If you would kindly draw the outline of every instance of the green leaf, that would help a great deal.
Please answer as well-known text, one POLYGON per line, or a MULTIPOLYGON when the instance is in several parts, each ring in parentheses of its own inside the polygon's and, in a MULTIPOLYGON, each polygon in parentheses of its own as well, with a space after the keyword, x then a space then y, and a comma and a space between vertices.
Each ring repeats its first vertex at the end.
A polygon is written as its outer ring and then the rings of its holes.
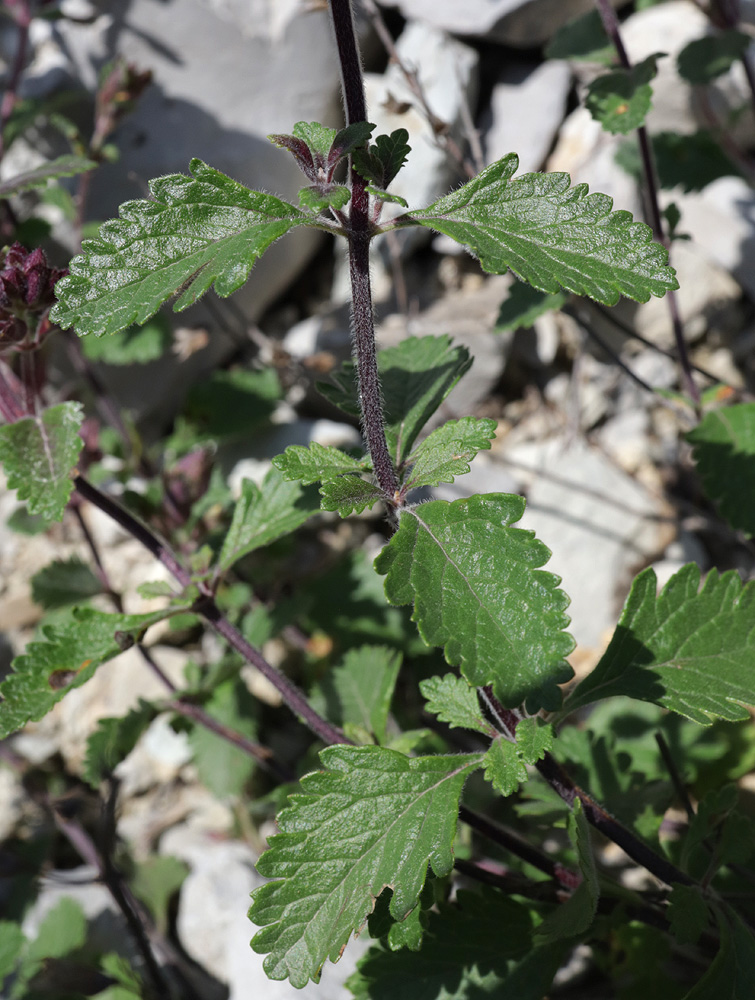
POLYGON ((88 566, 75 555, 66 560, 56 560, 37 572, 31 579, 32 599, 46 610, 62 607, 84 601, 103 591, 103 585, 88 566))
POLYGON ((0 182, 0 199, 6 199, 21 192, 35 188, 44 187, 49 181, 82 173, 95 169, 98 165, 93 161, 76 155, 64 155, 0 182))
POLYGON ((284 453, 273 458, 272 463, 286 480, 300 480, 304 485, 332 481, 346 473, 360 473, 371 468, 368 459, 355 459, 338 449, 313 442, 307 446, 291 445, 286 448, 284 453))
POLYGON ((404 164, 411 148, 408 144, 409 135, 407 129, 401 128, 388 135, 378 135, 375 140, 369 147, 356 150, 353 155, 353 166, 358 173, 378 189, 377 196, 386 200, 393 200, 384 193, 404 164))
POLYGON ((488 888, 479 893, 460 888, 453 903, 441 903, 437 912, 429 912, 420 950, 394 953, 382 944, 374 946, 357 962, 357 970, 346 983, 357 1000, 482 1000, 485 996, 495 1000, 543 1000, 564 957, 565 948, 559 945, 532 949, 532 916, 524 905, 488 888))
POLYGON ((469 463, 480 450, 490 449, 490 442, 495 435, 496 425, 495 420, 465 417, 458 420, 450 420, 435 430, 421 443, 410 457, 413 467, 405 485, 407 491, 424 485, 433 486, 454 481, 454 477, 468 473, 470 469, 469 463))
POLYGON ((653 54, 630 69, 618 69, 597 78, 588 87, 585 103, 593 118, 599 122, 605 131, 615 134, 627 134, 643 124, 652 102, 652 88, 649 83, 655 76, 657 71, 656 64, 659 54, 653 54))
POLYGON ((544 757, 546 753, 552 749, 554 736, 552 726, 544 723, 536 717, 522 719, 516 726, 516 748, 518 754, 525 764, 532 765, 544 757))
POLYGON ((83 406, 77 402, 65 402, 44 410, 37 416, 24 418, 12 424, 0 426, 0 461, 4 466, 8 487, 17 490, 18 499, 25 501, 29 512, 40 516, 49 521, 61 521, 73 487, 72 478, 83 443, 78 433, 83 420, 83 406))
POLYGON ((333 481, 324 483, 320 490, 322 498, 321 506, 324 511, 338 511, 341 517, 346 517, 353 513, 357 514, 361 513, 367 508, 371 508, 379 501, 384 499, 384 494, 378 486, 354 476, 343 476, 333 481))
POLYGON ((114 769, 131 753, 139 739, 159 712, 157 706, 140 699, 137 707, 131 709, 125 716, 101 718, 96 729, 87 740, 87 750, 82 775, 91 786, 97 788, 105 780, 112 776, 114 769))
POLYGON ((149 626, 165 619, 167 612, 137 615, 108 614, 89 608, 74 608, 62 615, 55 624, 41 627, 42 639, 30 642, 24 653, 13 660, 13 671, 0 685, 0 740, 21 728, 29 721, 38 721, 69 691, 84 684, 101 664, 115 657, 135 643, 149 626))
POLYGON ((56 290, 59 300, 50 317, 63 328, 74 326, 80 335, 113 333, 149 319, 163 303, 180 292, 174 311, 184 310, 212 286, 220 297, 227 297, 244 284, 254 264, 268 246, 294 226, 307 223, 307 217, 295 207, 272 196, 250 190, 195 158, 190 164, 191 176, 174 174, 150 181, 151 201, 130 201, 120 206, 120 218, 103 224, 97 239, 84 242, 81 255, 71 260, 70 275, 57 283, 56 290))
POLYGON ((519 722, 516 729, 516 743, 497 735, 485 757, 485 776, 504 797, 513 794, 528 777, 526 765, 533 765, 545 756, 546 752, 552 748, 554 734, 550 725, 541 725, 536 718, 526 718, 519 722))
POLYGON ((217 566, 220 572, 225 572, 237 561, 254 550, 264 546, 293 531, 320 509, 313 491, 304 489, 298 482, 286 482, 276 469, 269 469, 260 487, 250 479, 242 482, 242 494, 235 507, 232 522, 222 546, 217 566))
POLYGON ((315 213, 320 213, 326 211, 331 207, 337 210, 344 208, 352 196, 349 187, 341 185, 330 184, 328 185, 314 185, 302 188, 298 191, 299 201, 302 208, 315 213))
POLYGON ((673 576, 660 595, 656 598, 657 579, 652 569, 645 570, 635 579, 613 638, 596 668, 575 688, 564 709, 569 712, 597 700, 622 695, 661 705, 706 726, 717 717, 733 721, 749 717, 744 706, 755 704, 755 631, 752 626, 755 612, 755 583, 744 585, 734 570, 723 574, 709 572, 699 593, 700 569, 689 563, 673 576))
POLYGON ((583 880, 568 900, 547 916, 536 932, 538 940, 548 943, 580 936, 591 926, 595 917, 599 896, 599 882, 591 842, 589 825, 585 817, 580 800, 576 798, 568 822, 569 837, 577 853, 578 864, 583 880))
POLYGON ((144 364, 165 356, 170 348, 172 340, 172 334, 169 322, 163 314, 157 314, 143 325, 130 327, 122 332, 107 338, 83 338, 81 342, 82 351, 89 360, 114 365, 144 364))
POLYGON ((465 779, 481 763, 479 754, 409 758, 385 748, 333 746, 320 753, 325 769, 302 778, 303 794, 292 796, 290 806, 277 818, 281 833, 271 839, 271 846, 256 865, 261 875, 279 879, 255 890, 249 918, 263 928, 251 942, 255 952, 269 953, 263 965, 270 979, 288 979, 299 989, 310 979, 317 979, 327 957, 336 962, 351 934, 362 927, 384 887, 393 887, 390 914, 400 921, 416 906, 430 864, 436 875, 443 876, 451 870, 459 799, 465 779))
POLYGON ((526 174, 512 180, 519 158, 511 153, 456 190, 422 211, 415 211, 396 220, 397 225, 421 225, 446 234, 467 247, 487 272, 502 273, 508 269, 543 292, 556 293, 562 288, 612 306, 622 295, 643 302, 678 286, 665 249, 652 241, 652 232, 646 224, 635 222, 627 211, 611 211, 612 201, 606 194, 589 194, 585 184, 571 188, 568 173, 526 174))
POLYGON ((721 937, 721 946, 715 958, 707 971, 694 988, 685 996, 684 1000, 749 1000, 752 994, 752 985, 755 981, 755 939, 751 931, 733 911, 727 909, 726 913, 719 917, 719 929, 721 937))
POLYGON ((387 192, 368 183, 367 188, 367 193, 380 201, 398 204, 405 208, 409 209, 409 204, 407 200, 401 196, 387 192))
POLYGON ((617 54, 615 48, 608 38, 597 10, 592 10, 582 16, 572 19, 556 31, 550 43, 546 46, 545 54, 548 59, 564 59, 597 63, 609 65, 613 62, 617 54))
POLYGON ((490 781, 496 790, 505 797, 513 794, 528 777, 526 768, 517 751, 516 745, 499 735, 493 742, 487 752, 484 759, 484 775, 486 780, 490 781))
POLYGON ((708 907, 698 887, 679 884, 674 884, 669 899, 667 914, 672 932, 679 945, 695 945, 707 927, 710 919, 708 907))
POLYGON ((755 537, 755 508, 751 500, 755 494, 755 403, 745 403, 709 412, 695 429, 685 436, 693 446, 693 453, 706 493, 717 502, 722 514, 733 527, 755 537))
POLYGON ((167 933, 169 922, 169 906, 171 898, 176 894, 189 872, 188 865, 177 858, 166 855, 154 855, 138 863, 130 881, 132 890, 141 902, 145 904, 155 921, 159 933, 163 934, 167 933))
POLYGON ((534 323, 536 319, 548 312, 561 308, 568 300, 569 296, 563 292, 552 294, 544 293, 523 282, 515 282, 510 288, 508 297, 501 305, 493 332, 500 332, 521 327, 530 328, 534 323))
MULTIPOLYGON (((420 431, 462 376, 471 367, 472 359, 465 347, 453 346, 450 336, 427 336, 420 338, 409 337, 395 347, 385 349, 378 352, 378 365, 381 383, 388 446, 395 463, 399 466, 406 460, 420 431)), ((361 413, 357 396, 354 363, 346 362, 333 377, 335 385, 319 383, 317 388, 332 403, 351 415, 359 417, 361 413)))
POLYGON ((510 527, 523 516, 524 500, 516 495, 487 494, 456 501, 433 501, 401 512, 399 528, 374 563, 378 572, 386 575, 385 592, 391 604, 414 604, 413 619, 426 643, 443 647, 448 664, 460 666, 469 683, 479 686, 493 684, 498 697, 508 707, 538 695, 545 686, 566 681, 573 673, 564 658, 574 647, 573 639, 563 631, 569 620, 565 612, 569 598, 558 588, 559 578, 539 569, 551 554, 532 532, 510 527))
POLYGON ((379 744, 386 740, 386 727, 391 701, 402 659, 400 652, 379 646, 363 646, 348 651, 343 658, 342 662, 328 673, 319 685, 328 706, 328 718, 339 725, 349 724, 358 725, 375 736, 379 744))
POLYGON ((61 958, 81 948, 86 943, 87 921, 80 904, 70 897, 63 897, 45 916, 40 924, 36 938, 29 943, 27 954, 28 958, 35 960, 50 958, 61 958))
POLYGON ((187 417, 197 425, 197 434, 192 441, 192 445, 204 437, 217 438, 242 438, 265 422, 271 415, 282 392, 277 374, 273 368, 266 368, 258 371, 238 369, 227 371, 214 371, 210 377, 193 387, 189 394, 186 411, 187 417))
MULTIPOLYGON (((685 192, 698 191, 723 176, 741 176, 741 170, 727 155, 714 135, 705 129, 689 135, 668 131, 659 133, 650 137, 660 186, 665 189, 672 189, 680 186, 685 192)), ((616 155, 616 162, 633 177, 639 179, 642 174, 642 162, 636 141, 632 140, 622 145, 616 155)))
POLYGON ((677 68, 680 75, 692 84, 705 85, 728 71, 735 62, 743 58, 751 41, 750 36, 737 30, 726 30, 694 40, 684 47, 677 57, 677 68))
MULTIPOLYGON (((200 779, 217 798, 224 799, 241 794, 256 765, 255 760, 241 749, 201 725, 195 725, 190 732, 189 740, 200 779)), ((216 686, 204 707, 212 717, 233 731, 238 732, 249 740, 256 741, 258 734, 258 707, 255 699, 241 680, 235 679, 216 686)))
POLYGON ((19 924, 9 921, 0 921, 0 989, 2 988, 4 980, 14 971, 21 951, 25 943, 25 939, 19 924))
POLYGON ((303 120, 295 124, 292 130, 293 136, 304 141, 311 151, 326 157, 330 151, 336 137, 337 131, 315 122, 308 123, 303 120))
POLYGON ((421 693, 426 700, 425 711, 437 716, 439 720, 446 723, 452 728, 465 728, 478 731, 488 736, 494 735, 494 731, 489 723, 485 720, 480 709, 476 691, 465 679, 449 673, 442 677, 436 676, 421 681, 419 685, 421 693))

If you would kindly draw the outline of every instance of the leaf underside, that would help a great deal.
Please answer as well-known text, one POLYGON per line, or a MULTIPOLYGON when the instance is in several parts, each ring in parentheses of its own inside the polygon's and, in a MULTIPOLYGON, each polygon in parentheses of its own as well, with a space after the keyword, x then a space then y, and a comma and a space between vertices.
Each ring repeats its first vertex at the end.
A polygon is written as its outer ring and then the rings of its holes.
POLYGON ((402 512, 398 530, 375 561, 376 570, 386 576, 386 596, 393 605, 414 604, 413 619, 426 643, 443 647, 448 664, 458 665, 469 682, 477 686, 492 684, 503 705, 513 706, 542 693, 543 687, 566 681, 573 675, 564 658, 574 647, 573 639, 562 630, 568 625, 568 597, 558 588, 559 578, 540 569, 551 553, 530 531, 510 527, 523 516, 524 500, 518 496, 489 493, 453 502, 433 501, 402 512))
POLYGON ((444 233, 467 247, 487 271, 500 274, 509 269, 541 291, 555 293, 562 288, 612 306, 623 295, 642 302, 678 287, 673 269, 668 266, 668 254, 661 245, 653 242, 651 229, 643 223, 635 222, 627 211, 612 211, 612 198, 599 193, 589 194, 585 184, 572 187, 567 173, 527 174, 511 179, 518 166, 518 156, 510 154, 452 193, 423 210, 414 211, 396 221, 400 225, 422 225, 444 233))
POLYGON ((58 302, 50 316, 63 328, 74 327, 80 335, 114 333, 136 323, 144 323, 166 301, 180 292, 174 311, 186 309, 212 286, 220 297, 228 297, 246 281, 251 268, 264 251, 293 226, 307 224, 307 216, 291 205, 275 197, 250 190, 196 158, 190 163, 191 176, 172 174, 150 182, 151 200, 129 201, 120 207, 120 218, 104 223, 96 239, 84 242, 81 255, 71 260, 70 275, 56 284, 58 302))
POLYGON ((327 957, 336 962, 351 934, 362 927, 384 887, 393 888, 390 911, 395 920, 403 920, 417 904, 429 864, 437 876, 447 874, 452 866, 459 797, 468 774, 480 764, 480 754, 410 758, 380 746, 352 747, 339 745, 324 750, 320 756, 326 770, 307 775, 302 781, 303 794, 291 796, 291 805, 278 816, 281 833, 273 838, 257 866, 260 874, 278 879, 255 890, 249 919, 261 927, 251 945, 258 953, 269 953, 263 965, 270 979, 289 979, 294 987, 303 987, 309 979, 317 979, 327 957))
POLYGON ((717 718, 734 721, 748 718, 747 706, 755 703, 755 582, 744 585, 734 570, 720 575, 714 571, 708 574, 700 590, 700 568, 690 563, 673 576, 660 595, 656 597, 656 577, 651 568, 642 572, 635 580, 609 647, 593 672, 578 685, 565 706, 570 711, 597 700, 622 695, 659 704, 706 726, 717 718))

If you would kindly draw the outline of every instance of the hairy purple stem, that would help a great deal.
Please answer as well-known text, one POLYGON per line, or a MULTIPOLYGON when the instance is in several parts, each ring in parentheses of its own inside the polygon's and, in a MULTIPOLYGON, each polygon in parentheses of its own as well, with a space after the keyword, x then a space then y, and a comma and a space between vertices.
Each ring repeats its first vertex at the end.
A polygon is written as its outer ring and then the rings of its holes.
POLYGON ((0 105, 0 161, 5 154, 4 133, 18 98, 18 89, 26 63, 30 24, 32 19, 30 5, 28 0, 21 0, 14 18, 19 31, 14 59, 0 105))
MULTIPOLYGON (((645 185, 647 207, 650 223, 655 239, 670 251, 670 243, 665 232, 659 206, 658 187, 651 145, 645 125, 641 125, 637 130, 645 185)), ((664 298, 668 305, 679 361, 686 390, 698 408, 701 402, 699 391, 694 381, 686 343, 678 307, 678 300, 674 290, 669 290, 664 298)), ((595 0, 604 29, 616 48, 623 69, 630 70, 632 65, 622 40, 617 16, 609 0, 595 0)))
MULTIPOLYGON (((378 372, 369 266, 369 247, 371 236, 371 226, 369 218, 369 199, 366 182, 351 166, 351 197, 348 236, 349 260, 352 294, 353 339, 364 433, 377 481, 389 502, 397 498, 398 482, 394 466, 387 447, 378 372)), ((330 6, 340 65, 347 125, 367 120, 362 72, 356 40, 351 0, 331 0, 330 6)))

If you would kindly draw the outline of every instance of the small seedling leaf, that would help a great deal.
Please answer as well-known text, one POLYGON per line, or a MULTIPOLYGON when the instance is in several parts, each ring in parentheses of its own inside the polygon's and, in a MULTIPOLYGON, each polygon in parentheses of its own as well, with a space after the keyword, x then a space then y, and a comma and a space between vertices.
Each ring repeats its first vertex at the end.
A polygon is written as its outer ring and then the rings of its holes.
POLYGON ((479 451, 489 449, 491 441, 495 435, 496 425, 495 420, 466 417, 457 420, 450 420, 432 432, 416 449, 409 460, 413 465, 405 485, 406 491, 426 485, 431 486, 453 482, 455 477, 470 472, 469 464, 479 451))

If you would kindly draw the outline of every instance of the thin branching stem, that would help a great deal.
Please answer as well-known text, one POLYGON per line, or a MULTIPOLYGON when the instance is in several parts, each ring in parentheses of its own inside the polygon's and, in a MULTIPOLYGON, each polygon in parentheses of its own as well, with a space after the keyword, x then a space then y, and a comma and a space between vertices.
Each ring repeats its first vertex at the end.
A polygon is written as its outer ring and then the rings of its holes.
MULTIPOLYGON (((658 183, 650 140, 645 126, 641 125, 637 130, 645 187, 647 209, 650 223, 655 239, 670 250, 670 243, 666 235, 661 215, 658 193, 658 183)), ((697 407, 700 405, 700 393, 694 381, 679 311, 677 297, 674 290, 668 290, 665 296, 670 316, 685 388, 697 407)), ((627 70, 631 70, 632 65, 622 39, 617 15, 609 0, 595 0, 604 29, 616 48, 621 66, 627 70)))
MULTIPOLYGON (((266 660, 259 651, 250 644, 223 614, 217 605, 212 594, 208 591, 202 594, 194 609, 249 663, 257 669, 279 692, 283 700, 311 731, 327 744, 343 742, 343 735, 339 729, 329 723, 313 709, 300 689, 266 660)), ((191 574, 178 560, 172 550, 147 527, 124 508, 81 476, 74 478, 75 488, 81 497, 90 502, 117 523, 164 565, 183 588, 188 588, 194 584, 191 574)))

